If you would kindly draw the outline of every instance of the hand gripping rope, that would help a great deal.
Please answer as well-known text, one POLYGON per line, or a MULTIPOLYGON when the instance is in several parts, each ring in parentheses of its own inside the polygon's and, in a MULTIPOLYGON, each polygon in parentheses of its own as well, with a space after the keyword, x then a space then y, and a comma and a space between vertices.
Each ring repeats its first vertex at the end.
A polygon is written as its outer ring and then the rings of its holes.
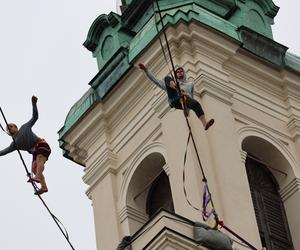
MULTIPOLYGON (((209 188, 208 182, 204 172, 193 135, 188 119, 185 105, 185 101, 182 94, 181 94, 179 82, 177 81, 174 63, 172 57, 170 48, 163 21, 163 19, 159 5, 158 0, 153 0, 153 14, 155 18, 155 23, 158 35, 160 33, 156 19, 156 12, 158 13, 160 18, 159 22, 160 22, 162 27, 161 29, 164 36, 169 57, 171 63, 174 76, 172 75, 173 79, 175 80, 179 95, 187 126, 189 130, 189 133, 186 150, 184 158, 183 185, 184 193, 187 201, 190 206, 199 211, 202 211, 202 217, 205 222, 213 214, 216 224, 215 229, 220 226, 226 230, 246 245, 249 249, 258 250, 247 241, 241 237, 232 230, 226 226, 225 226, 223 221, 219 220, 218 215, 215 208, 209 188), (196 207, 189 201, 186 190, 185 185, 185 166, 187 150, 190 138, 192 139, 193 146, 195 150, 200 169, 202 174, 204 185, 203 201, 202 204, 203 205, 202 209, 196 207), (207 208, 210 203, 212 208, 208 213, 207 208), (157 11, 155 9, 154 2, 156 3, 157 11)), ((164 50, 163 44, 159 35, 160 44, 167 66, 168 62, 166 54, 164 50)))
MULTIPOLYGON (((37 193, 38 189, 38 188, 36 184, 33 180, 31 176, 32 176, 27 167, 20 151, 17 147, 16 143, 14 138, 12 137, 14 143, 22 163, 26 172, 27 177, 29 178, 29 182, 30 182, 33 188, 39 199, 40 199, 44 206, 45 207, 55 223, 56 224, 66 240, 69 244, 72 250, 75 250, 69 239, 69 236, 67 231, 63 224, 60 221, 51 211, 44 200, 43 199, 40 194, 37 193)), ((5 122, 6 126, 8 126, 8 122, 7 121, 3 111, 1 107, 0 106, 0 111, 5 122)), ((6 134, 7 132, 6 131, 0 123, 0 127, 6 134)))

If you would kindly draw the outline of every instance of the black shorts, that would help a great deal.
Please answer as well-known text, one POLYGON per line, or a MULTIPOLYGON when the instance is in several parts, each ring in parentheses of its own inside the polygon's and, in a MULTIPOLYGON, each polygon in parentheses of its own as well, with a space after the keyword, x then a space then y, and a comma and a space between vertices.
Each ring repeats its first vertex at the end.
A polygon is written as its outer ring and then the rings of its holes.
POLYGON ((33 161, 35 161, 37 156, 38 155, 42 155, 48 160, 49 157, 51 153, 51 149, 48 143, 44 140, 39 140, 41 141, 38 141, 34 147, 33 156, 33 161))

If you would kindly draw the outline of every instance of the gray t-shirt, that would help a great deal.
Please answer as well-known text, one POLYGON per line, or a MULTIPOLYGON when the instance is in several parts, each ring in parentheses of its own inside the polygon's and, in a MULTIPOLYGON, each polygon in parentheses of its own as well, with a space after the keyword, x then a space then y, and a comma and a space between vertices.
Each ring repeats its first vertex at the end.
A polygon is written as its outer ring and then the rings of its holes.
MULTIPOLYGON (((187 80, 185 72, 184 71, 184 76, 182 80, 177 79, 178 82, 181 90, 183 90, 192 98, 193 98, 194 92, 194 83, 190 81, 187 80)), ((152 72, 150 72, 147 68, 145 71, 146 76, 156 85, 165 91, 167 91, 165 82, 164 80, 160 80, 155 77, 152 72)))
POLYGON ((21 126, 16 135, 14 138, 16 142, 13 142, 6 148, 0 151, 0 156, 5 155, 17 149, 27 151, 31 154, 31 150, 37 142, 39 138, 37 135, 32 132, 32 128, 38 118, 38 112, 36 103, 33 103, 32 106, 33 107, 33 111, 32 118, 26 123, 21 126))

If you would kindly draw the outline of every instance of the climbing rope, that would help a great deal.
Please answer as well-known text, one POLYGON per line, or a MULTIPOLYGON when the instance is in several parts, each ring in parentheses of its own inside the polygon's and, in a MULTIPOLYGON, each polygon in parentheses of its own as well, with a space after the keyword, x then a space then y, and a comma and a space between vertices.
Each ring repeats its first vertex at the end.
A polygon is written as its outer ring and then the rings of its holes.
MULTIPOLYGON (((169 57, 172 67, 173 72, 175 77, 173 77, 179 92, 181 103, 189 133, 187 145, 188 147, 188 144, 191 137, 193 145, 195 150, 200 169, 202 174, 204 185, 203 203, 202 214, 203 220, 206 221, 213 214, 216 224, 215 228, 216 230, 218 225, 219 225, 237 238, 249 247, 251 249, 256 250, 258 249, 253 246, 247 241, 237 234, 232 230, 226 226, 225 226, 223 221, 219 220, 218 214, 217 214, 209 187, 207 179, 202 165, 196 145, 192 131, 187 117, 184 101, 181 94, 180 87, 179 83, 176 78, 176 73, 174 64, 168 40, 165 29, 165 26, 163 22, 163 19, 159 5, 158 0, 154 0, 153 4, 154 18, 156 15, 156 11, 154 5, 154 1, 156 4, 158 13, 160 18, 160 22, 162 26, 162 31, 164 36, 169 57), (210 212, 205 211, 209 203, 212 208, 210 212)), ((190 206, 196 210, 200 211, 202 210, 198 208, 191 203, 188 198, 185 186, 185 170, 183 171, 184 193, 187 201, 190 206)), ((165 55, 164 48, 162 42, 160 42, 161 48, 165 55)), ((158 25, 155 18, 155 24, 158 32, 158 25)), ((186 161, 186 153, 185 151, 184 166, 186 161)), ((166 62, 168 66, 168 61, 165 56, 166 62)), ((186 146, 186 152, 187 148, 186 146)))
MULTIPOLYGON (((168 69, 169 73, 172 77, 174 79, 173 73, 169 66, 168 59, 167 55, 166 54, 164 49, 162 49, 163 54, 165 62, 166 62, 168 69)), ((154 13, 156 13, 155 6, 153 3, 152 6, 154 15, 154 19, 156 30, 156 31, 159 35, 160 32, 158 27, 157 24, 158 23, 156 14, 154 13)), ((162 48, 164 48, 162 40, 160 34, 158 37, 159 39, 161 49, 162 48)))
MULTIPOLYGON (((12 137, 13 142, 21 160, 23 166, 25 170, 26 174, 29 179, 28 182, 30 182, 35 192, 42 203, 50 215, 57 226, 72 249, 73 250, 75 250, 69 239, 69 236, 67 231, 63 224, 60 221, 51 211, 46 203, 38 192, 38 188, 36 184, 32 178, 31 175, 30 171, 28 169, 20 151, 17 147, 17 145, 14 137, 12 137)), ((3 118, 5 122, 6 126, 8 126, 8 123, 3 111, 1 107, 0 106, 0 111, 3 118)), ((0 128, 7 134, 8 134, 1 124, 0 122, 0 128)))
MULTIPOLYGON (((212 196, 209 189, 206 176, 201 162, 199 154, 197 148, 192 131, 187 116, 185 115, 186 124, 187 124, 189 132, 188 141, 187 146, 191 137, 193 145, 193 146, 195 150, 197 158, 201 172, 203 178, 203 182, 206 183, 207 187, 207 191, 210 197, 210 202, 214 210, 214 204, 212 198, 211 199, 212 196)), ((154 0, 156 4, 159 16, 160 16, 160 22, 162 26, 162 31, 164 35, 165 40, 167 49, 168 51, 169 57, 172 67, 174 75, 175 76, 176 76, 175 68, 168 40, 165 29, 165 26, 163 22, 163 18, 161 12, 158 2, 158 0, 154 0)), ((174 77, 174 79, 176 82, 177 87, 180 91, 180 86, 178 81, 177 81, 176 77, 174 77)), ((186 161, 186 153, 185 156, 185 160, 183 161, 186 161)), ((163 51, 165 50, 163 49, 165 48, 161 47, 163 51)), ((183 107, 183 110, 185 110, 185 107, 183 107)), ((188 201, 189 204, 191 205, 192 204, 188 201)), ((156 15, 156 12, 153 14, 156 15)), ((156 25, 158 24, 156 23, 155 23, 156 25)), ((167 64, 169 63, 167 62, 166 62, 167 64)))

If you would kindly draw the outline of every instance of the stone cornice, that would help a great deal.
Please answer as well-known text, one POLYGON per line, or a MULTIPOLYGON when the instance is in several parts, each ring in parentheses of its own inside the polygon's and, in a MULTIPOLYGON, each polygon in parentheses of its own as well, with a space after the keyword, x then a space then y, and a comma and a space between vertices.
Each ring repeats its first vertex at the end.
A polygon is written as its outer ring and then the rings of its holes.
POLYGON ((242 25, 239 29, 240 36, 243 43, 242 47, 263 58, 274 64, 279 66, 283 66, 284 62, 285 54, 288 48, 287 47, 280 44, 271 39, 261 35, 258 33, 242 25))
POLYGON ((219 100, 227 105, 231 106, 233 102, 232 103, 232 98, 234 94, 234 89, 231 88, 223 82, 213 78, 207 75, 203 75, 198 78, 199 82, 200 83, 196 83, 196 85, 195 90, 201 95, 199 96, 209 95, 213 97, 218 100, 219 100))
POLYGON ((74 146, 76 147, 71 147, 69 151, 69 155, 75 162, 79 162, 81 165, 85 165, 85 163, 87 156, 87 151, 81 148, 74 146))
POLYGON ((64 157, 65 157, 84 167, 85 165, 85 161, 87 157, 87 151, 83 150, 85 149, 81 149, 78 147, 72 147, 69 143, 65 142, 63 144, 63 153, 64 157))

